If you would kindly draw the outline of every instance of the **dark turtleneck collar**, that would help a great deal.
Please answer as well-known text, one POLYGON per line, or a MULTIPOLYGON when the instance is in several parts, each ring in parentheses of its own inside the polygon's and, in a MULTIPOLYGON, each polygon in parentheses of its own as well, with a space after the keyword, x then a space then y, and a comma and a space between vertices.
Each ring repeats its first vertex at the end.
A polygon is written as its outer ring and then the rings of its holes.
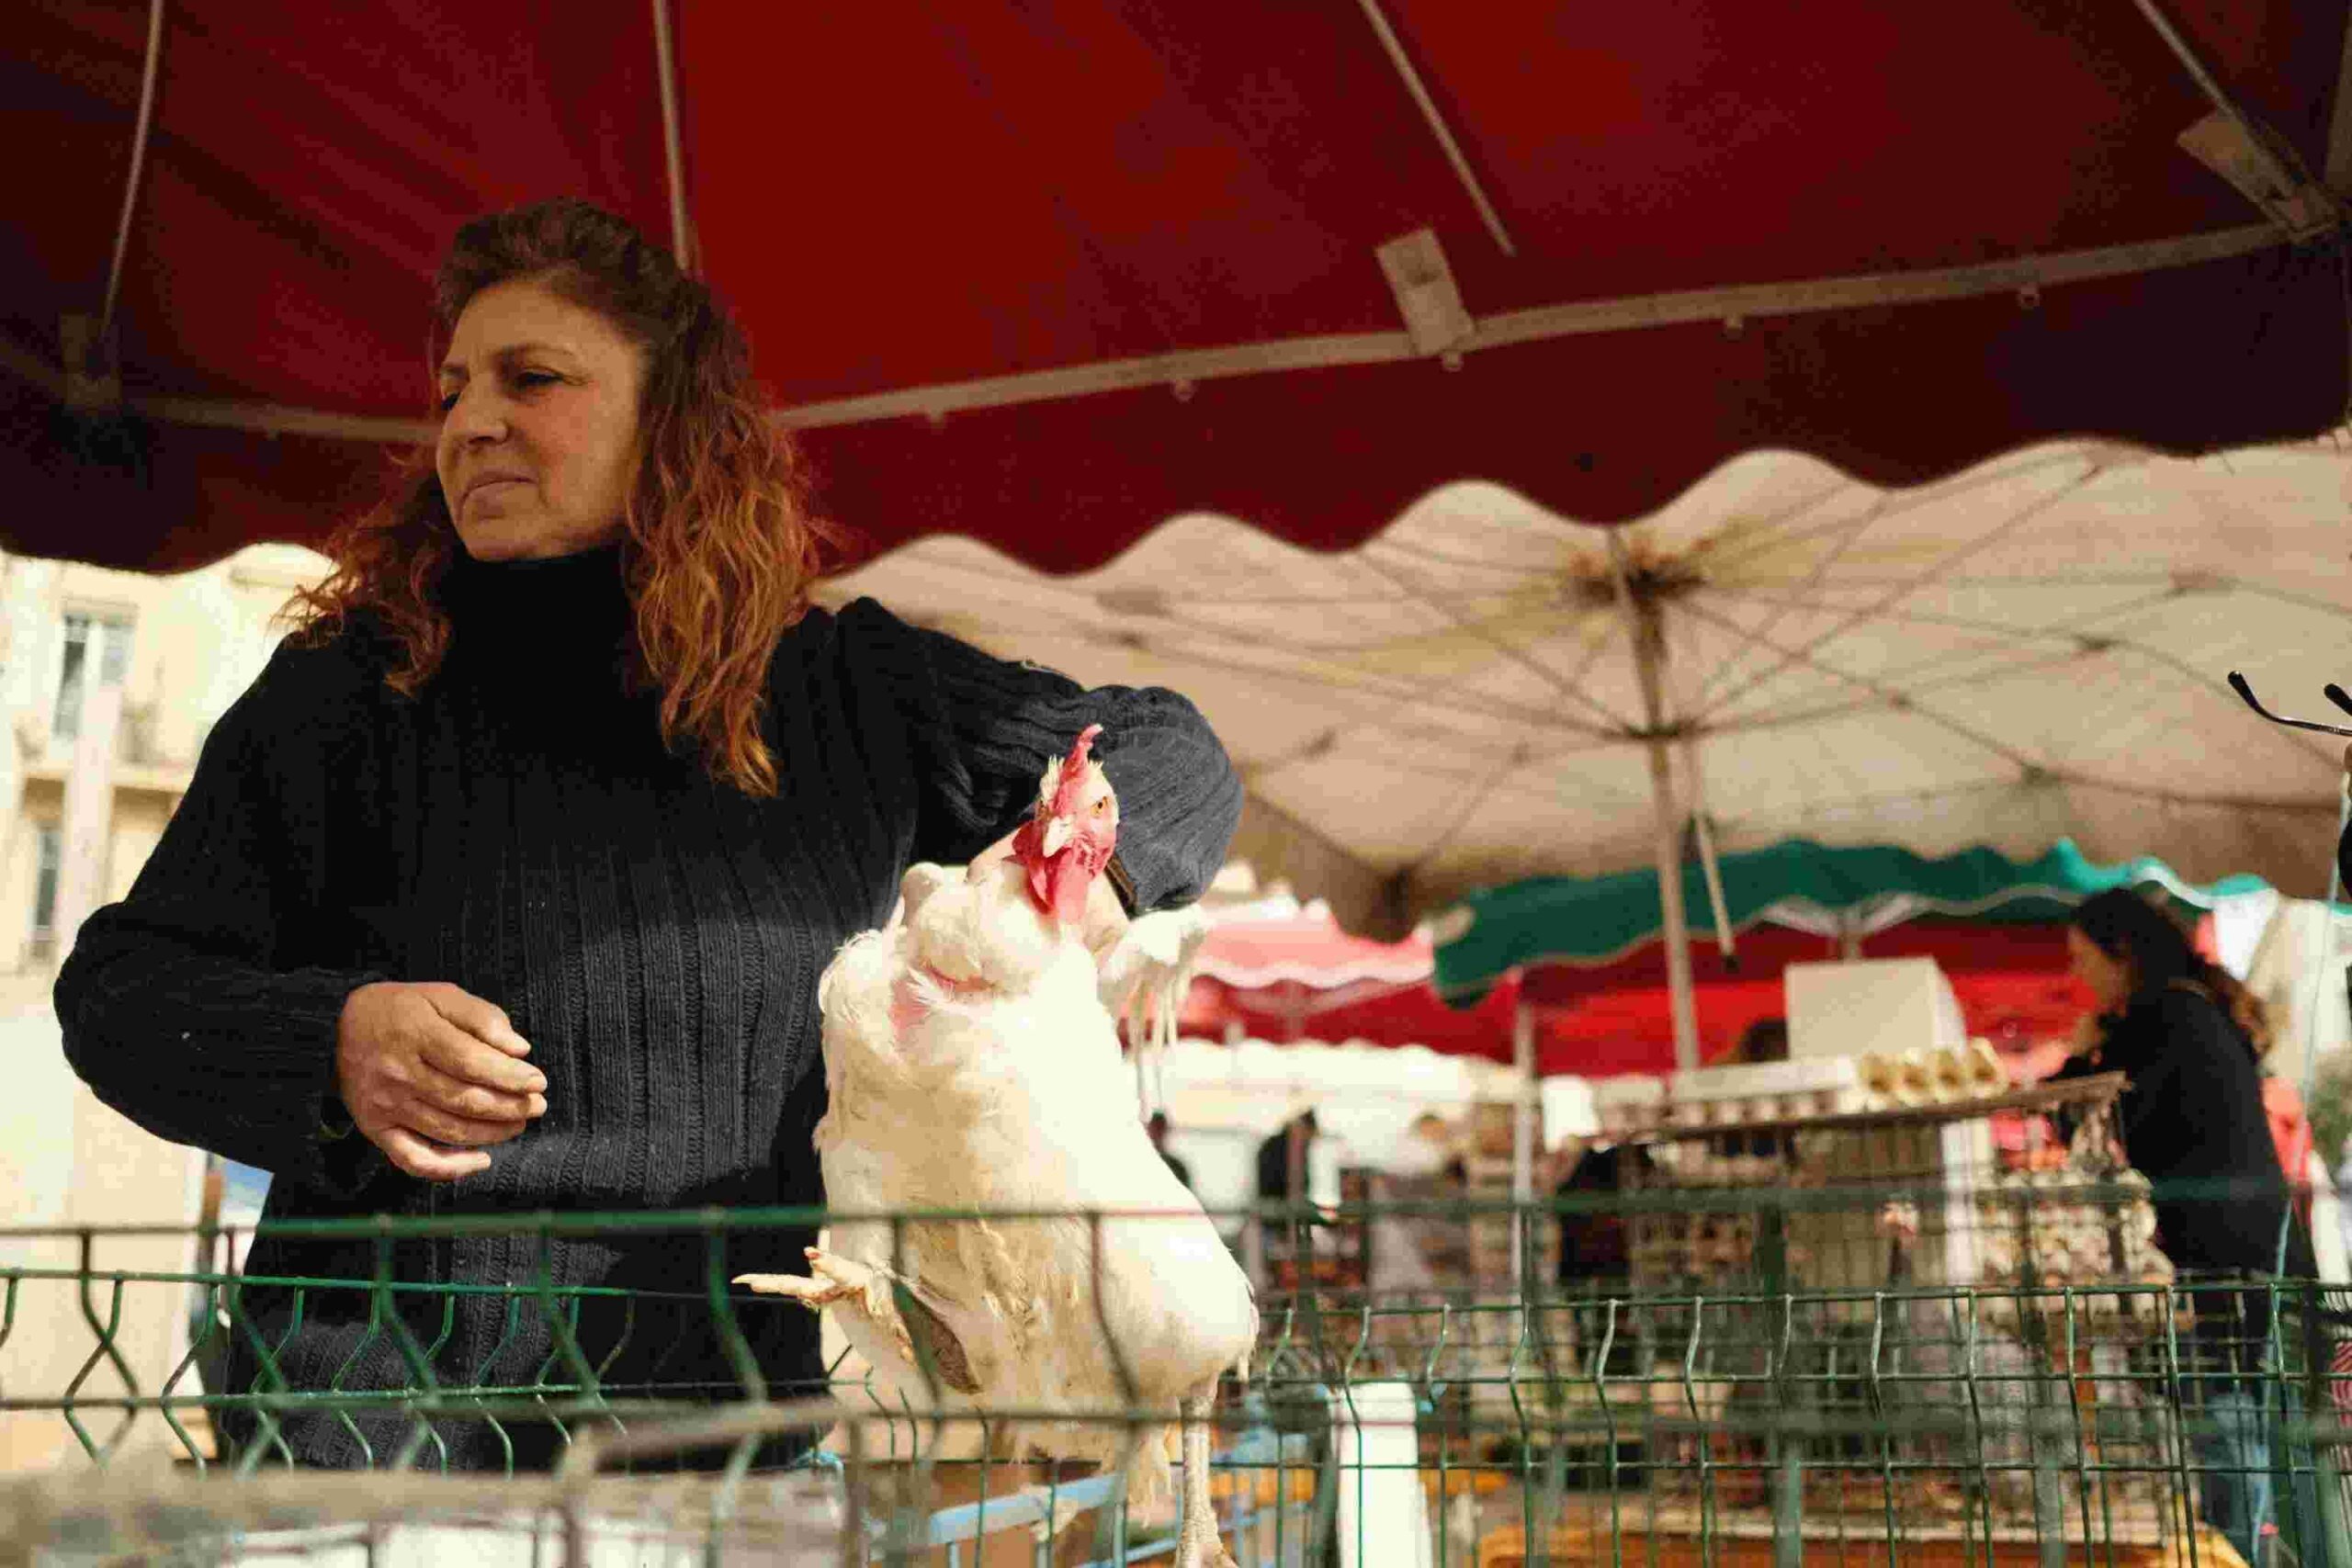
POLYGON ((615 544, 557 558, 497 561, 479 561, 459 548, 439 584, 439 596, 453 623, 452 656, 469 664, 486 656, 501 666, 550 675, 560 670, 616 671, 632 626, 632 608, 622 570, 621 546, 615 544))

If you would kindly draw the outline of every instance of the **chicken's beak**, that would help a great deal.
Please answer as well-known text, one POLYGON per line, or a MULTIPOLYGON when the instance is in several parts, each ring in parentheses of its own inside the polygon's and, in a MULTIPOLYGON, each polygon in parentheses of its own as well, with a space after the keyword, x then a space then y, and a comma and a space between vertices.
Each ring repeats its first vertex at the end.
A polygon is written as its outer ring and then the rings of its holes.
POLYGON ((1075 826, 1068 816, 1056 815, 1047 821, 1042 839, 1042 854, 1047 858, 1057 855, 1069 842, 1075 832, 1075 826))

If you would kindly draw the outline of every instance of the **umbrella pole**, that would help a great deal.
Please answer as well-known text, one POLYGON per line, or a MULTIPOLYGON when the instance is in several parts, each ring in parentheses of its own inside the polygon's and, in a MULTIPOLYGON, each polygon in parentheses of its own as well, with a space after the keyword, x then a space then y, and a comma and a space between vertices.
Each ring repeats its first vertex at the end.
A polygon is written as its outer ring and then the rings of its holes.
POLYGON ((1667 742, 1655 738, 1649 743, 1650 771, 1657 819, 1657 857, 1668 964, 1677 1070, 1691 1070, 1699 1066, 1693 983, 1685 908, 1679 836, 1667 742))
POLYGON ((1532 1169, 1537 1086, 1533 1043, 1534 1030, 1532 1006, 1525 998, 1523 983, 1513 1014, 1513 1058, 1520 1076, 1520 1090, 1513 1108, 1511 1265, 1511 1280, 1514 1294, 1523 1297, 1527 1265, 1528 1210, 1533 1196, 1532 1169))
POLYGON ((1699 1065, 1693 987, 1684 900, 1679 818, 1676 806, 1669 750, 1672 741, 1665 728, 1662 670, 1664 659, 1663 634, 1656 604, 1634 592, 1624 544, 1617 528, 1605 530, 1620 603, 1625 615, 1646 722, 1646 741, 1657 825, 1657 858, 1668 963, 1677 1070, 1694 1070, 1699 1065))

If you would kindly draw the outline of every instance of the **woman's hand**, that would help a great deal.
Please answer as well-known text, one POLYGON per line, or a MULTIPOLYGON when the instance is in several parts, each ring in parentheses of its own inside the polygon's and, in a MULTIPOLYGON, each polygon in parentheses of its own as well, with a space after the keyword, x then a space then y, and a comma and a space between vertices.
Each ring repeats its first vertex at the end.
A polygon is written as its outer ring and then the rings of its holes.
POLYGON ((425 1180, 447 1181, 480 1172, 492 1163, 483 1147, 514 1138, 546 1110, 546 1077, 521 1059, 530 1051, 502 1010, 452 984, 381 982, 359 987, 346 999, 339 1022, 335 1073, 339 1094, 356 1128, 401 1171, 425 1180))

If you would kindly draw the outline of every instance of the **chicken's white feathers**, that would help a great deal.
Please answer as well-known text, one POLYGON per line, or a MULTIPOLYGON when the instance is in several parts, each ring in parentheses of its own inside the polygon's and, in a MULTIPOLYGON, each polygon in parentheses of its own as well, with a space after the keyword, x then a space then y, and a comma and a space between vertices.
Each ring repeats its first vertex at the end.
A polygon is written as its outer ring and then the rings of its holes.
MULTIPOLYGON (((969 878, 929 865, 909 872, 893 924, 848 942, 820 982, 830 1107, 814 1134, 834 1223, 829 1252, 896 1279, 953 1337, 971 1387, 936 1386, 887 1333, 846 1312, 840 1325, 892 1398, 914 1407, 1116 1412, 1137 1404, 1170 1422, 1212 1395, 1223 1372, 1246 1368, 1259 1320, 1248 1280, 1194 1198, 1166 1166, 1134 1111, 1133 1091, 1093 960, 1078 936, 1040 917, 1015 863, 1001 861, 969 878), (889 1223, 854 1216, 937 1210, 1051 1213, 1059 1217, 889 1223)), ((1132 1443, 1119 1425, 1046 1421, 1025 1427, 1028 1443, 1056 1457, 1130 1463, 1130 1499, 1146 1507, 1165 1493, 1170 1472, 1163 1442, 1132 1443)))

